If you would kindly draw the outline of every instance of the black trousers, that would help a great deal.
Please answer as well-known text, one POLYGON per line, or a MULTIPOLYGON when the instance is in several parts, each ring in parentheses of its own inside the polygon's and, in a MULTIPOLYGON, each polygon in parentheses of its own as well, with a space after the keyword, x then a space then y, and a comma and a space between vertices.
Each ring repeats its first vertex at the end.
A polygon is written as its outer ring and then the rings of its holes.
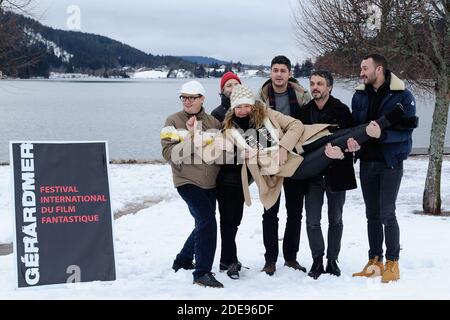
MULTIPOLYGON (((296 180, 295 179, 285 178, 283 185, 285 194, 287 218, 283 242, 283 254, 286 261, 296 260, 297 254, 299 248, 301 225, 303 204, 305 189, 305 182, 296 180)), ((265 249, 265 258, 266 262, 276 262, 279 253, 278 242, 278 215, 280 203, 280 196, 276 203, 268 210, 264 209, 263 220, 263 238, 265 249)))
POLYGON ((217 197, 220 216, 221 251, 220 263, 224 270, 230 264, 238 262, 236 240, 236 235, 243 216, 244 200, 243 190, 241 186, 223 185, 217 184, 217 197))
MULTIPOLYGON (((331 145, 340 147, 343 152, 347 147, 347 140, 352 137, 361 145, 373 138, 367 135, 366 131, 367 123, 353 128, 338 130, 332 135, 322 139, 323 143, 312 151, 308 151, 303 154, 304 159, 291 177, 292 178, 302 180, 311 178, 320 175, 324 169, 328 167, 334 159, 328 158, 325 154, 325 146, 327 143, 331 143, 331 145)), ((382 129, 386 126, 381 120, 379 123, 382 129)))
POLYGON ((386 258, 389 260, 398 260, 400 249, 400 232, 395 211, 396 207, 395 205, 403 173, 403 161, 397 167, 388 167, 385 163, 379 162, 369 162, 361 161, 360 166, 360 174, 361 186, 366 207, 367 224, 369 244, 369 260, 377 256, 383 259, 383 241, 385 236, 386 252, 386 258))
POLYGON ((321 227, 322 208, 324 201, 324 194, 326 193, 328 205, 328 218, 327 259, 332 259, 337 260, 340 251, 343 228, 343 224, 342 217, 346 194, 345 191, 337 192, 332 192, 326 189, 324 178, 321 176, 310 179, 308 185, 308 190, 305 197, 305 205, 307 232, 309 243, 313 259, 324 256, 325 250, 325 245, 321 227))

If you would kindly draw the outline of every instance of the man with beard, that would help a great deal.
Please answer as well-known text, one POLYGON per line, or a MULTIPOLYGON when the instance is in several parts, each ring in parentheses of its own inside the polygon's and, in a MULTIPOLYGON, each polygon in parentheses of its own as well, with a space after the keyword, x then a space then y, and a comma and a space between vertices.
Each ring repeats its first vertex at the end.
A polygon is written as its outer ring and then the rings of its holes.
MULTIPOLYGON (((352 112, 355 124, 361 124, 386 114, 401 104, 405 113, 403 121, 383 132, 379 139, 370 141, 362 146, 358 156, 360 160, 360 174, 361 186, 366 209, 367 225, 369 244, 369 260, 363 270, 352 275, 365 277, 382 276, 381 281, 384 283, 400 279, 399 263, 400 243, 400 235, 399 226, 396 218, 395 205, 403 173, 403 162, 411 151, 412 145, 412 131, 417 125, 415 100, 412 94, 405 86, 404 82, 387 69, 387 60, 379 54, 370 54, 363 58, 360 67, 360 77, 363 82, 356 90, 352 100, 352 112), (386 246, 386 263, 383 267, 383 240, 386 246)), ((355 151, 360 147, 354 141, 347 144, 350 151, 355 151)))
MULTIPOLYGON (((305 196, 305 203, 307 234, 313 259, 313 263, 308 275, 316 280, 324 272, 340 277, 341 272, 337 264, 343 229, 342 216, 345 199, 345 190, 357 188, 353 166, 353 157, 351 153, 346 153, 346 158, 342 160, 336 160, 321 174, 308 180, 308 187, 305 196), (325 246, 321 228, 321 215, 325 192, 327 197, 328 211, 327 264, 325 272, 323 265, 323 257, 325 253, 325 246)), ((300 120, 305 124, 311 124, 324 123, 337 125, 338 130, 353 127, 353 120, 349 108, 339 100, 332 96, 333 82, 332 74, 326 70, 317 70, 312 72, 309 78, 310 82, 310 89, 313 99, 300 110, 300 120)))

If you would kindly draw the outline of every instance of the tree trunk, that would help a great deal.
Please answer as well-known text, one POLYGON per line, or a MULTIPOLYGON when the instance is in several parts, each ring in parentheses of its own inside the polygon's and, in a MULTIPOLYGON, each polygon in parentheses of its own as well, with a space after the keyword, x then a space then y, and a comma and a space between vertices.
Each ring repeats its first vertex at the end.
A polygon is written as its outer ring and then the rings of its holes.
POLYGON ((429 154, 429 162, 423 197, 423 209, 424 213, 428 213, 434 215, 441 215, 441 199, 440 195, 442 162, 443 158, 445 141, 445 137, 450 100, 450 79, 447 75, 438 80, 435 92, 436 96, 435 109, 433 115, 433 120, 431 132, 429 154))

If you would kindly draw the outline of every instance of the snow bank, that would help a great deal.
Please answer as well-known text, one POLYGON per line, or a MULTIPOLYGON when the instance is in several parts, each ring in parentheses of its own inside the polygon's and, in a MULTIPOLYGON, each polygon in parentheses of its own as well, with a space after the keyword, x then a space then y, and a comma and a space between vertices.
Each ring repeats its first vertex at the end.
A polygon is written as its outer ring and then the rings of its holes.
MULTIPOLYGON (((131 204, 142 202, 148 199, 157 199, 153 204, 134 215, 127 215, 115 221, 115 233, 118 280, 110 283, 88 283, 55 287, 14 290, 14 272, 13 255, 0 257, 0 299, 78 299, 160 299, 450 299, 450 278, 447 273, 450 268, 450 220, 446 217, 432 217, 413 214, 414 210, 420 210, 427 165, 426 158, 411 158, 405 162, 405 172, 397 204, 397 213, 401 231, 401 281, 389 284, 381 284, 379 279, 366 279, 352 278, 350 274, 361 269, 366 262, 368 249, 364 205, 360 189, 348 192, 344 213, 344 231, 340 256, 341 278, 323 274, 316 282, 303 273, 284 267, 280 240, 280 254, 275 275, 271 277, 259 272, 264 262, 264 253, 261 218, 262 210, 255 187, 251 187, 253 206, 245 209, 243 218, 237 238, 239 260, 249 268, 241 271, 241 279, 233 280, 218 271, 218 261, 220 253, 220 236, 213 269, 219 280, 225 284, 225 289, 209 289, 192 285, 192 274, 187 271, 174 272, 170 269, 173 259, 193 227, 194 222, 186 206, 172 186, 170 168, 166 165, 112 165, 110 170, 113 211, 120 210, 131 204)), ((0 167, 0 234, 0 242, 11 240, 11 209, 9 185, 9 167, 0 167)), ((444 162, 442 177, 442 191, 443 207, 450 209, 450 179, 450 160, 444 162)), ((309 269, 312 262, 303 218, 300 249, 297 259, 309 269)), ((285 209, 280 212, 280 238, 284 231, 285 209)), ((327 227, 327 219, 324 211, 322 223, 325 238, 327 227)))

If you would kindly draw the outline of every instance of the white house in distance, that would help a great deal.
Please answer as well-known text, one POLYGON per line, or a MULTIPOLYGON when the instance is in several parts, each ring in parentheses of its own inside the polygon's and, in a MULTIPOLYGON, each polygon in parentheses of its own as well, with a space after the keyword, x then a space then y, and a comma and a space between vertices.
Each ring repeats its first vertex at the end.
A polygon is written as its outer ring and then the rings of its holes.
POLYGON ((152 68, 140 68, 134 72, 128 73, 131 78, 140 79, 150 79, 167 78, 168 72, 169 70, 162 68, 150 69, 152 68))

